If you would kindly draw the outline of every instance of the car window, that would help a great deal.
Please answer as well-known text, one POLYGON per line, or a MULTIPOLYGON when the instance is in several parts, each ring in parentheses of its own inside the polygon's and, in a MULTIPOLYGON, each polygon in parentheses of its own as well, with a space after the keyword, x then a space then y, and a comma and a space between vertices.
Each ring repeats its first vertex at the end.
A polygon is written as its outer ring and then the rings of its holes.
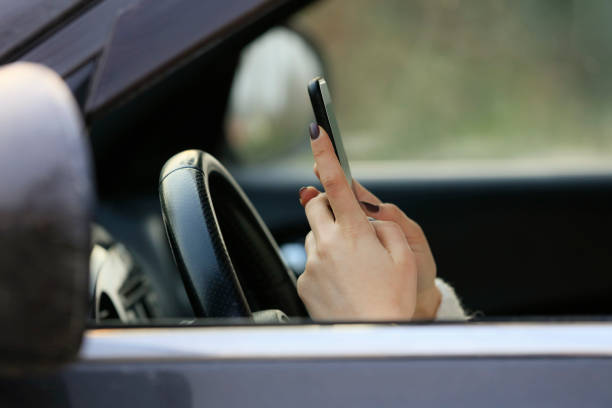
MULTIPOLYGON (((319 66, 302 66, 301 70, 313 75, 325 73, 332 89, 338 119, 349 156, 352 162, 379 161, 410 163, 432 169, 439 165, 511 167, 529 169, 593 170, 608 169, 612 152, 611 90, 612 80, 608 74, 612 61, 611 32, 612 3, 606 2, 500 0, 492 2, 428 1, 403 1, 327 0, 305 9, 290 20, 290 27, 312 43, 322 62, 319 66)), ((312 118, 305 88, 307 79, 283 88, 295 102, 278 104, 274 116, 292 119, 288 122, 261 119, 249 129, 233 119, 239 114, 238 89, 244 91, 257 82, 259 75, 243 75, 236 88, 229 117, 234 151, 244 162, 311 163, 309 148, 303 141, 307 124, 312 118)), ((246 50, 247 55, 269 38, 264 37, 246 50)), ((270 88, 257 91, 269 96, 279 90, 270 88)), ((293 62, 300 66, 298 57, 293 62)))

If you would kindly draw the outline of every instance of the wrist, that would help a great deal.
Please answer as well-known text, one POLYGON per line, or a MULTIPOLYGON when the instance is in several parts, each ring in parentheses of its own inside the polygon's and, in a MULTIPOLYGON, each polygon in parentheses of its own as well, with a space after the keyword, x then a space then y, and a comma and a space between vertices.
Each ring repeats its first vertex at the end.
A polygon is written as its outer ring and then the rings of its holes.
POLYGON ((432 287, 422 292, 417 295, 417 302, 415 311, 413 317, 414 320, 434 320, 436 316, 441 300, 442 296, 439 290, 436 285, 432 285, 432 287))

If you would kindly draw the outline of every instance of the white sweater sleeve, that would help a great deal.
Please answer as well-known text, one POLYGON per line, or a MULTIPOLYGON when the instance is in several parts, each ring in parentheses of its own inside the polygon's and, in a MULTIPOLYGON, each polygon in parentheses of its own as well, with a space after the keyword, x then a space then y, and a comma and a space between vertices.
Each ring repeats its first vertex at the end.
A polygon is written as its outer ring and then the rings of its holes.
POLYGON ((437 311, 435 320, 445 320, 443 321, 457 320, 464 321, 470 319, 461 305, 460 301, 452 287, 439 278, 436 278, 435 283, 441 294, 441 302, 437 311))

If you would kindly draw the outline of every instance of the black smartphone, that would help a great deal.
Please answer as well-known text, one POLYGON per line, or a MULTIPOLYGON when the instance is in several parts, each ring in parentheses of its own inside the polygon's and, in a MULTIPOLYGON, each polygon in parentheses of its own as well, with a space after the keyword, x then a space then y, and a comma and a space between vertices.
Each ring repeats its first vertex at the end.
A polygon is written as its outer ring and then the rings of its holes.
POLYGON ((336 155, 343 170, 350 187, 352 187, 352 178, 348 160, 345 152, 336 118, 334 112, 331 97, 327 83, 325 79, 321 77, 316 77, 309 82, 308 87, 308 91, 317 124, 323 128, 329 136, 334 148, 336 155))

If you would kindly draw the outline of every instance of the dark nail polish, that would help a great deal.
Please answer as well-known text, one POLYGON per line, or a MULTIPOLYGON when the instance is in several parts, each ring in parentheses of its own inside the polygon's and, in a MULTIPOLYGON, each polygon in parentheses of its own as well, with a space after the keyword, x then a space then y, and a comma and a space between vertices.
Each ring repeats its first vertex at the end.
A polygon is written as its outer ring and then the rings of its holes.
POLYGON ((301 200, 302 193, 308 188, 304 186, 305 187, 301 187, 299 190, 299 194, 301 200))
POLYGON ((309 127, 310 136, 312 140, 314 140, 318 138, 320 133, 318 125, 316 123, 312 122, 309 127))
POLYGON ((363 201, 360 201, 360 203, 364 206, 367 211, 372 212, 374 213, 379 211, 380 209, 381 208, 377 205, 363 201))

